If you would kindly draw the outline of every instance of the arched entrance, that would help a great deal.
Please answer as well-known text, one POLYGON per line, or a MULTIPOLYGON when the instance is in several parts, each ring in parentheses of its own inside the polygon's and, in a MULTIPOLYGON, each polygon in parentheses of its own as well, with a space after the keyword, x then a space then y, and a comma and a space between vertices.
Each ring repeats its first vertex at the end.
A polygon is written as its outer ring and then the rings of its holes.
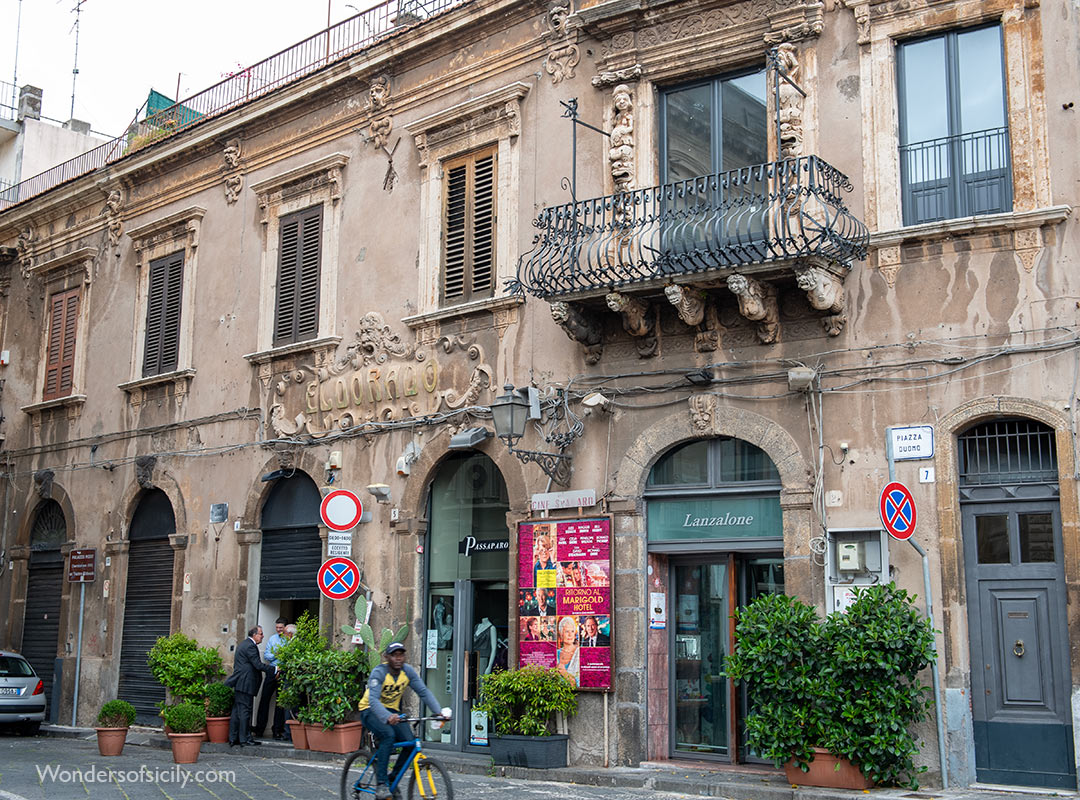
POLYGON ((510 509, 506 485, 497 466, 487 455, 474 451, 452 454, 441 463, 431 483, 428 500, 428 537, 426 546, 427 584, 425 617, 426 639, 422 644, 425 655, 425 681, 443 706, 453 709, 456 723, 434 734, 426 727, 426 736, 461 749, 468 749, 470 711, 477 692, 479 677, 507 665, 509 604, 509 537, 506 516, 510 509))
POLYGON ((62 507, 57 501, 50 499, 38 504, 31 530, 29 568, 22 645, 22 653, 32 665, 44 684, 44 688, 49 704, 51 718, 55 720, 59 707, 59 698, 53 695, 54 677, 58 647, 64 561, 60 546, 67 540, 67 527, 62 507))
POLYGON ((657 648, 660 659, 650 658, 649 687, 667 686, 668 755, 742 762, 750 757, 740 745, 739 731, 747 709, 744 695, 722 676, 724 662, 733 645, 732 613, 759 595, 784 592, 783 523, 780 503, 781 477, 768 455, 757 446, 734 437, 701 439, 677 446, 660 457, 650 472, 645 491, 649 558, 658 581, 667 587, 668 608, 666 630, 651 630, 650 653, 657 648))
POLYGON ((1055 430, 1029 419, 998 419, 975 425, 960 435, 957 442, 963 552, 971 661, 972 707, 977 779, 982 782, 1076 790, 1076 777, 1070 705, 1069 639, 1066 618, 1066 594, 1055 430))
POLYGON ((259 602, 258 622, 263 625, 268 638, 274 631, 273 620, 283 616, 292 623, 306 610, 318 617, 319 592, 317 586, 317 573, 323 559, 322 541, 319 534, 321 495, 315 483, 307 474, 299 471, 290 476, 278 479, 269 491, 261 511, 262 540, 258 594, 259 602))
POLYGON ((174 551, 169 538, 176 530, 173 507, 166 493, 158 488, 142 492, 132 518, 130 526, 122 636, 121 641, 118 696, 135 705, 138 721, 143 724, 159 724, 157 703, 165 701, 165 689, 152 675, 147 664, 147 654, 159 637, 170 635, 173 589, 174 551))

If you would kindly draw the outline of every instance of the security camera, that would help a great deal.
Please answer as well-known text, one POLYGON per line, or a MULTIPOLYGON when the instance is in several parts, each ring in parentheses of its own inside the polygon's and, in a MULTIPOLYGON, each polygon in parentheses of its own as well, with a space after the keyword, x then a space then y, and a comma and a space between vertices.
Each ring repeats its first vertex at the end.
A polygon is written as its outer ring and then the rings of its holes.
POLYGON ((391 490, 389 485, 383 484, 371 484, 366 487, 367 491, 376 498, 376 501, 381 504, 387 504, 391 502, 391 490))

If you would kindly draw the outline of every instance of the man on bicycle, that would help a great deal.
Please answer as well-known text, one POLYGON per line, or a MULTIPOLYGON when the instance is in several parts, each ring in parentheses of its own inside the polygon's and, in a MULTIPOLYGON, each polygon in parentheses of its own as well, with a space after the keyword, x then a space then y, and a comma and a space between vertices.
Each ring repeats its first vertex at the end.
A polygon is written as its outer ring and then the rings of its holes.
MULTIPOLYGON (((434 695, 426 686, 415 669, 405 662, 406 647, 399 642, 392 642, 385 649, 386 662, 377 666, 370 674, 365 692, 359 704, 362 723, 375 737, 377 744, 375 754, 376 800, 386 800, 392 796, 388 788, 392 780, 387 773, 389 758, 395 742, 412 742, 416 738, 401 711, 402 698, 406 688, 412 689, 436 716, 449 720, 451 709, 441 709, 434 695)), ((394 767, 393 778, 407 764, 413 749, 412 745, 403 747, 394 767)))

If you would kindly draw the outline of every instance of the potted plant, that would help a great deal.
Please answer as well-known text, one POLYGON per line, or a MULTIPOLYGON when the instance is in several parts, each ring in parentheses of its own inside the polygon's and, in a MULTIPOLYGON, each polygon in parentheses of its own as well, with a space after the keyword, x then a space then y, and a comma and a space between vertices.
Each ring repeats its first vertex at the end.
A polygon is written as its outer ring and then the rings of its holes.
POLYGON ((491 737, 492 756, 495 764, 540 768, 563 767, 567 765, 567 735, 551 733, 555 715, 571 716, 577 712, 577 698, 573 684, 556 670, 530 665, 516 670, 498 671, 484 677, 481 684, 480 701, 475 708, 488 714, 495 724, 496 735, 491 737))
POLYGON ((174 701, 188 700, 201 701, 205 700, 207 684, 224 675, 221 656, 214 648, 199 646, 197 641, 179 631, 167 637, 159 637, 149 652, 147 662, 153 675, 166 689, 174 701))
POLYGON ((209 743, 227 743, 228 737, 229 725, 234 698, 234 689, 220 682, 214 682, 206 686, 206 697, 205 701, 206 713, 206 729, 209 743))
POLYGON ((916 677, 933 660, 933 631, 928 622, 919 615, 907 593, 890 584, 862 589, 846 614, 834 613, 822 621, 811 606, 785 595, 763 595, 738 612, 735 650, 727 659, 725 675, 746 682, 750 712, 746 719, 746 744, 753 752, 786 768, 789 782, 840 788, 867 788, 873 784, 917 786, 913 756, 918 751, 909 727, 925 717, 929 707, 928 690, 916 677))
POLYGON ((197 762, 206 726, 205 705, 201 702, 184 701, 180 703, 165 706, 162 715, 166 725, 171 731, 168 735, 172 749, 174 762, 180 764, 193 763, 197 762))
POLYGON ((305 723, 307 743, 311 750, 334 753, 347 753, 359 749, 362 732, 362 724, 351 719, 363 694, 367 672, 362 671, 364 661, 359 650, 346 651, 329 649, 309 661, 311 670, 309 681, 306 685, 308 703, 298 712, 299 719, 305 723))
POLYGON ((129 727, 136 720, 136 711, 133 705, 123 700, 115 699, 105 703, 100 710, 97 720, 98 725, 96 729, 99 751, 102 756, 117 756, 121 755, 126 739, 126 735, 129 727))

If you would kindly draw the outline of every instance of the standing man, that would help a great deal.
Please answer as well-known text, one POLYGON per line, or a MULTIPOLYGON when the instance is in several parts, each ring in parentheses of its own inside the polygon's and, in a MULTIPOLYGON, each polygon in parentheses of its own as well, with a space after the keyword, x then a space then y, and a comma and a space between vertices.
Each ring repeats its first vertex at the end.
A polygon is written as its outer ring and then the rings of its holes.
POLYGON ((236 690, 230 722, 229 746, 260 745, 251 735, 250 729, 253 700, 259 689, 263 672, 273 677, 274 669, 262 661, 259 652, 258 645, 263 641, 263 631, 259 625, 249 629, 247 638, 238 645, 234 659, 234 671, 225 682, 236 690))
MULTIPOLYGON (((275 669, 263 685, 256 719, 252 732, 253 737, 262 738, 265 734, 271 700, 275 697, 279 685, 277 677, 277 660, 274 652, 286 641, 284 636, 287 620, 283 617, 279 617, 275 624, 275 632, 268 640, 265 649, 265 662, 275 669)), ((284 709, 276 708, 273 721, 272 732, 275 740, 284 740, 284 709)))

